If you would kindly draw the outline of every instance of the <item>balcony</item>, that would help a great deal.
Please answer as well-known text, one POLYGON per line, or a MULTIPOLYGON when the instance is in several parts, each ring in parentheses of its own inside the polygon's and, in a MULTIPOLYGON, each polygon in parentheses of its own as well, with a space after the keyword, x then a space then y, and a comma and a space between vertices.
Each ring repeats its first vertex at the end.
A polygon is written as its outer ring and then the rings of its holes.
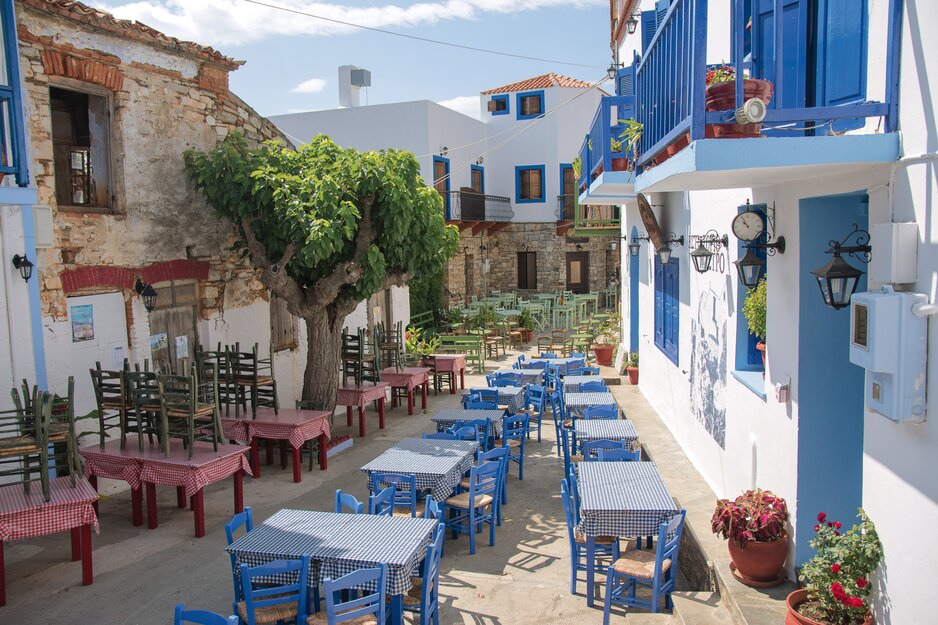
POLYGON ((883 102, 869 101, 866 96, 866 64, 859 52, 878 39, 869 37, 865 10, 851 15, 825 22, 817 15, 817 32, 811 42, 801 20, 810 24, 808 3, 764 2, 752 17, 751 52, 746 54, 746 24, 750 21, 743 0, 732 2, 731 29, 733 48, 729 66, 745 69, 734 74, 735 101, 723 110, 707 110, 707 86, 708 0, 673 0, 635 70, 636 118, 644 126, 636 167, 635 191, 678 191, 785 184, 811 177, 841 175, 892 162, 899 156, 897 117, 901 1, 889 0, 885 50, 866 49, 866 57, 884 53, 887 61, 883 102), (736 121, 736 112, 747 100, 744 89, 746 77, 769 80, 775 89, 760 130, 751 138, 714 138, 736 121), (884 118, 884 133, 841 134, 864 126, 868 118, 884 118), (827 33, 835 20, 839 38, 827 33), (813 59, 817 66, 808 68, 806 58, 813 59), (798 15, 788 14, 792 6, 798 15))
POLYGON ((635 105, 635 96, 603 96, 588 133, 580 150, 581 173, 578 182, 579 205, 607 205, 621 202, 625 198, 635 196, 633 165, 621 144, 618 151, 613 152, 613 140, 620 141, 619 137, 622 131, 622 126, 619 120, 632 118, 635 105))
POLYGON ((447 221, 458 226, 461 231, 471 228, 473 236, 485 232, 493 233, 508 226, 514 215, 509 197, 482 194, 464 190, 449 192, 447 200, 447 221))
POLYGON ((568 234, 575 236, 619 236, 619 211, 618 206, 608 205, 582 205, 577 202, 577 197, 572 194, 558 195, 557 212, 557 235, 562 236, 568 234))

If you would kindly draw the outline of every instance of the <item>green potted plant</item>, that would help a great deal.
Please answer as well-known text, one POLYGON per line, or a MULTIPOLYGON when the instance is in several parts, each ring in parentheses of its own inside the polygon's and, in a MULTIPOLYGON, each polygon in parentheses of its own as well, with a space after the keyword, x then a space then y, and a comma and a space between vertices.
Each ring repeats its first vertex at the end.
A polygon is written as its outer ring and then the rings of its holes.
POLYGON ((743 308, 743 312, 746 317, 748 328, 751 334, 757 337, 760 340, 756 347, 762 353, 763 367, 765 370, 766 360, 766 318, 767 286, 766 279, 762 278, 756 287, 750 290, 744 301, 743 308))
POLYGON ((786 601, 787 610, 786 625, 872 625, 873 619, 868 598, 872 589, 870 579, 883 557, 883 549, 874 526, 863 510, 858 509, 859 523, 843 533, 841 522, 829 520, 824 512, 818 513, 815 536, 809 543, 817 553, 801 567, 800 578, 803 588, 789 594, 786 601))
POLYGON ((410 326, 405 334, 405 361, 409 364, 415 364, 423 361, 423 359, 437 352, 441 342, 439 336, 426 333, 418 327, 410 326))
MULTIPOLYGON (((712 111, 736 110, 736 77, 735 68, 731 65, 724 64, 718 67, 708 70, 706 76, 706 111, 712 111)), ((707 125, 707 136, 717 138, 738 138, 761 137, 761 123, 741 124, 733 123, 731 124, 715 124, 707 125)), ((744 78, 743 101, 757 98, 762 100, 767 107, 772 98, 774 87, 770 81, 761 79, 744 78)))
POLYGON ((630 166, 630 161, 628 157, 625 153, 623 143, 615 137, 611 137, 610 140, 611 164, 611 171, 627 171, 630 166))
POLYGON ((769 491, 754 489, 745 492, 732 501, 724 499, 718 501, 711 520, 712 531, 727 540, 732 563, 730 567, 735 577, 744 584, 757 587, 770 587, 780 584, 784 579, 780 572, 786 560, 788 549, 786 525, 789 518, 786 501, 769 491))
POLYGON ((518 317, 518 323, 523 335, 522 340, 527 343, 532 340, 535 327, 535 321, 529 309, 523 309, 518 317))
POLYGON ((625 150, 633 161, 638 159, 638 146, 643 134, 643 124, 633 119, 621 119, 617 121, 623 126, 623 131, 618 137, 625 142, 625 150))
POLYGON ((599 328, 595 341, 592 347, 596 360, 597 364, 603 366, 611 366, 616 347, 619 341, 619 318, 613 315, 606 319, 599 328))
POLYGON ((629 378, 630 384, 635 385, 639 384, 639 352, 637 351, 630 352, 626 370, 629 378))

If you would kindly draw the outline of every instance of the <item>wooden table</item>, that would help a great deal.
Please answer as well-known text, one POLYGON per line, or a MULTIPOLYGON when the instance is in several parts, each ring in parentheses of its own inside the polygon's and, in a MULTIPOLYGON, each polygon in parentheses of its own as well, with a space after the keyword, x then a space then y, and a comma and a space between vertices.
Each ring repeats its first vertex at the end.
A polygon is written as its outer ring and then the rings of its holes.
MULTIPOLYGON (((276 440, 286 440, 292 449, 293 477, 295 483, 300 483, 302 479, 302 465, 301 450, 307 441, 318 437, 318 458, 321 471, 327 469, 327 443, 331 437, 330 428, 331 413, 324 411, 281 408, 276 412, 271 407, 258 407, 256 419, 247 414, 234 417, 223 417, 221 420, 225 438, 234 440, 250 446, 250 456, 252 472, 255 478, 259 478, 261 474, 259 455, 259 440, 264 439, 271 443, 276 440)), ((268 465, 273 461, 268 448, 268 465)), ((282 457, 282 466, 285 466, 286 457, 282 457)))
POLYGON ((98 530, 98 521, 94 506, 98 499, 98 494, 89 482, 82 478, 77 478, 74 487, 69 477, 61 477, 50 480, 50 501, 46 502, 39 484, 33 484, 29 494, 24 493, 23 484, 12 484, 0 487, 0 607, 6 604, 3 546, 7 541, 37 537, 69 530, 71 534, 71 561, 82 560, 82 585, 92 585, 93 579, 91 528, 98 530))
POLYGON ((385 382, 362 382, 362 385, 348 384, 338 386, 336 404, 347 406, 347 424, 350 428, 353 424, 353 407, 357 406, 359 414, 359 433, 360 437, 366 436, 366 424, 364 415, 365 407, 370 401, 378 401, 379 429, 385 429, 385 417, 384 410, 386 391, 389 385, 385 382))
MULTIPOLYGON (((436 370, 439 372, 451 372, 454 374, 459 373, 460 388, 465 389, 466 354, 435 354, 434 356, 437 365, 436 370)), ((451 394, 455 394, 455 381, 450 390, 451 394)))
MULTIPOLYGON (((392 367, 381 370, 380 375, 383 381, 389 383, 392 388, 402 388, 406 390, 408 401, 408 415, 414 415, 414 401, 413 392, 415 387, 420 386, 422 409, 427 409, 427 403, 430 369, 425 367, 406 367, 400 370, 392 367)), ((396 398, 392 391, 392 407, 396 407, 396 398)))

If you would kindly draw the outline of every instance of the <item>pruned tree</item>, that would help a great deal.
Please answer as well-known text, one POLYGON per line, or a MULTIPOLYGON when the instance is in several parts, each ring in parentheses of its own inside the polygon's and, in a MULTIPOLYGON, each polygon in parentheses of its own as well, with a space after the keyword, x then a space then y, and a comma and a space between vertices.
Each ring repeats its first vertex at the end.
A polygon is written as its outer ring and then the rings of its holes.
POLYGON ((386 287, 406 285, 410 279, 439 271, 455 253, 459 232, 445 224, 442 197, 422 180, 417 160, 411 152, 388 150, 363 152, 338 146, 327 136, 319 135, 296 151, 270 141, 251 151, 240 134, 235 133, 210 152, 186 151, 185 162, 188 175, 218 214, 234 224, 240 237, 236 244, 261 273, 260 280, 278 297, 285 301, 290 313, 306 321, 308 348, 302 398, 334 406, 340 366, 341 335, 345 320, 361 301, 386 287))

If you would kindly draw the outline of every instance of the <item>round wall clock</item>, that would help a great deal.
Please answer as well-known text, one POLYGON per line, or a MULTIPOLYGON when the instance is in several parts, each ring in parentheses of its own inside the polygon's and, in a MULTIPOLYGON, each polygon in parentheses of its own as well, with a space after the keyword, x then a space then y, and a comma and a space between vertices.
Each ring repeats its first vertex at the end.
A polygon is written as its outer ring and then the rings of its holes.
POLYGON ((756 212, 747 211, 740 213, 733 219, 731 228, 735 236, 742 241, 753 241, 764 231, 765 227, 764 221, 761 215, 756 212))

